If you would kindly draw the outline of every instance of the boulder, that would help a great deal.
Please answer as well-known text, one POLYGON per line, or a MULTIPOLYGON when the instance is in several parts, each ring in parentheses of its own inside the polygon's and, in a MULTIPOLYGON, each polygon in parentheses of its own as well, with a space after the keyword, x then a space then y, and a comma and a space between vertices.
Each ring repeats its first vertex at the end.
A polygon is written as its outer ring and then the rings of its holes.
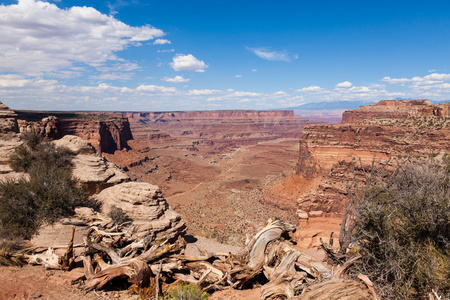
POLYGON ((157 186, 148 183, 140 182, 125 182, 106 189, 93 197, 102 204, 102 213, 106 215, 111 211, 111 207, 114 206, 121 208, 125 214, 133 220, 133 225, 136 227, 138 236, 145 236, 152 235, 156 240, 169 238, 172 239, 185 234, 187 228, 185 223, 177 212, 170 207, 157 186))
POLYGON ((12 132, 16 133, 19 132, 17 121, 17 114, 7 106, 0 102, 0 133, 8 133, 12 132))
POLYGON ((66 135, 62 139, 52 142, 58 147, 65 147, 71 150, 76 155, 72 161, 74 165, 73 174, 82 184, 86 186, 90 194, 91 195, 97 193, 106 188, 119 183, 124 182, 129 180, 129 176, 119 167, 107 161, 104 157, 97 153, 94 147, 88 141, 76 136, 66 135))

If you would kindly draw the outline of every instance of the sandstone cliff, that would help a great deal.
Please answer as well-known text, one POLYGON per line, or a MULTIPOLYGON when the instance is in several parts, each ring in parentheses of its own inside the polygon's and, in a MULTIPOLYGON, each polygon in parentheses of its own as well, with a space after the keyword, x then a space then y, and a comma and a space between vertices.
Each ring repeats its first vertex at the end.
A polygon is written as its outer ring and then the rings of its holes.
POLYGON ((434 106, 427 100, 407 101, 383 101, 373 106, 369 106, 370 112, 365 108, 361 108, 354 111, 347 112, 347 120, 359 118, 363 121, 337 125, 311 125, 305 127, 300 142, 299 158, 296 173, 310 179, 322 176, 323 180, 314 191, 299 198, 299 209, 307 211, 315 211, 319 216, 323 213, 337 213, 342 212, 347 198, 346 185, 351 178, 352 166, 350 157, 360 158, 367 171, 375 155, 377 159, 386 160, 391 157, 400 158, 408 156, 423 159, 441 154, 450 152, 450 118, 447 114, 449 103, 434 106), (398 108, 400 113, 391 118, 387 116, 398 108), (401 119, 399 115, 407 117, 401 119), (375 117, 369 118, 374 113, 375 117))
POLYGON ((450 116, 450 103, 445 103, 437 105, 433 105, 428 99, 423 99, 421 100, 380 100, 377 104, 362 106, 355 110, 351 110, 343 112, 341 123, 347 123, 358 122, 367 119, 379 118, 396 119, 401 119, 411 117, 429 117, 433 116, 438 117, 446 117, 450 116))
POLYGON ((67 135, 60 139, 53 141, 56 147, 67 147, 76 155, 72 161, 74 165, 73 172, 73 176, 77 178, 89 191, 90 195, 98 193, 104 189, 129 180, 128 175, 121 169, 115 165, 107 161, 104 157, 97 153, 94 147, 88 141, 76 136, 67 135))
POLYGON ((21 144, 20 138, 18 133, 19 129, 17 121, 17 114, 13 111, 7 106, 0 102, 0 182, 9 178, 14 179, 18 178, 24 174, 13 172, 8 163, 10 155, 14 152, 15 148, 21 144))
POLYGON ((21 134, 34 133, 43 136, 44 138, 57 139, 62 137, 59 119, 54 116, 44 117, 41 121, 34 122, 23 120, 18 120, 19 129, 21 134))
POLYGON ((129 123, 127 118, 122 118, 121 114, 114 113, 108 114, 99 113, 53 112, 21 111, 17 111, 19 121, 20 133, 34 132, 53 139, 58 139, 65 135, 75 135, 87 140, 93 145, 98 152, 103 153, 113 153, 117 150, 121 150, 129 148, 128 141, 133 139, 129 123))
POLYGON ((293 111, 286 110, 268 111, 249 111, 237 110, 235 111, 205 111, 183 112, 131 112, 122 114, 129 120, 135 139, 150 147, 170 144, 172 149, 176 143, 179 149, 185 149, 193 151, 201 151, 202 149, 222 151, 226 151, 239 145, 243 146, 254 145, 259 142, 281 138, 300 138, 303 127, 310 122, 295 117, 293 111))

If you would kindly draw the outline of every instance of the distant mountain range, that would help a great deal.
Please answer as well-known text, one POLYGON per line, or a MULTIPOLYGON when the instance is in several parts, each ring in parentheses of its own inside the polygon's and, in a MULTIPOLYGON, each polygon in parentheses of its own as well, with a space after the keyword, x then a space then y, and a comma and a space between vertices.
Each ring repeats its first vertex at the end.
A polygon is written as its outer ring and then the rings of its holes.
MULTIPOLYGON (((296 107, 290 107, 285 109, 294 110, 312 110, 316 111, 327 110, 351 110, 359 108, 361 106, 366 106, 371 104, 375 104, 379 101, 334 101, 332 102, 326 102, 306 103, 296 107)), ((450 100, 440 100, 436 101, 434 100, 430 100, 434 105, 446 102, 450 102, 450 100)), ((412 99, 402 99, 398 98, 393 100, 414 100, 412 99)))

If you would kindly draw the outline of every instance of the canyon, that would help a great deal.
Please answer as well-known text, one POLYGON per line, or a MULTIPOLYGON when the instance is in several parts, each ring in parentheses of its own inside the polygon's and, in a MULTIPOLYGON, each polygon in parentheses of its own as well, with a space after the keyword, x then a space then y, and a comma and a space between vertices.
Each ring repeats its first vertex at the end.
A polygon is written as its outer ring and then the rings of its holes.
POLYGON ((257 230, 270 217, 277 216, 295 223, 296 199, 300 190, 295 179, 289 184, 294 191, 284 192, 282 187, 274 184, 293 175, 298 153, 298 141, 305 125, 317 123, 295 117, 291 110, 275 111, 218 111, 196 112, 68 112, 64 113, 46 112, 17 112, 19 119, 19 130, 24 133, 33 130, 41 134, 47 132, 49 115, 57 116, 61 135, 76 135, 87 140, 109 161, 123 168, 132 180, 152 183, 160 187, 170 205, 184 217, 191 234, 213 237, 222 242, 242 245, 246 232, 257 230), (289 194, 287 199, 283 194, 289 194))
POLYGON ((449 103, 434 105, 428 100, 381 100, 377 104, 362 106, 358 109, 343 112, 341 124, 333 125, 299 119, 290 110, 267 111, 141 112, 85 112, 56 114, 57 121, 44 112, 16 112, 19 117, 18 129, 22 132, 34 130, 42 134, 53 133, 59 125, 61 135, 73 134, 88 140, 109 161, 121 167, 132 180, 152 183, 160 187, 168 201, 186 220, 189 230, 194 234, 215 238, 222 242, 238 245, 242 244, 246 230, 255 230, 270 216, 276 216, 295 223, 301 222, 297 216, 340 218, 348 200, 347 187, 355 175, 359 176, 368 171, 373 160, 384 162, 389 161, 391 170, 406 157, 419 160, 434 156, 441 157, 450 151, 449 135, 450 131, 449 103))
POLYGON ((335 125, 313 125, 305 127, 300 142, 299 157, 295 173, 311 181, 316 180, 315 188, 309 193, 303 194, 298 200, 300 211, 305 211, 315 216, 322 216, 339 215, 345 208, 349 196, 347 190, 348 184, 352 181, 354 170, 361 177, 362 173, 370 171, 372 160, 383 163, 388 161, 392 170, 407 157, 411 160, 423 160, 433 157, 440 159, 450 152, 450 126, 449 103, 434 105, 428 100, 382 100, 376 104, 343 113, 342 123, 335 125))

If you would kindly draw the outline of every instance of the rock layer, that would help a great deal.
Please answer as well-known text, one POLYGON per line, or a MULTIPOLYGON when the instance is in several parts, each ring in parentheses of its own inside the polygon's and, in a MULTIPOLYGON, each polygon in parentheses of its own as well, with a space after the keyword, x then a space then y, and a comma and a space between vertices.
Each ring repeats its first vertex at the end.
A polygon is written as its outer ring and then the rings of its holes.
POLYGON ((66 135, 62 139, 52 142, 58 147, 67 147, 76 155, 72 161, 74 165, 73 172, 74 177, 78 178, 81 184, 85 185, 91 195, 97 193, 106 188, 119 183, 130 180, 128 176, 125 172, 115 165, 107 161, 104 157, 97 153, 94 147, 88 141, 76 136, 66 135))
POLYGON ((355 110, 351 110, 343 112, 341 123, 347 123, 358 122, 367 119, 379 118, 400 119, 411 117, 429 117, 433 116, 438 117, 446 117, 450 116, 450 103, 445 103, 437 105, 433 105, 428 99, 424 99, 420 100, 380 100, 377 104, 362 106, 355 110))
POLYGON ((57 117, 53 116, 48 117, 44 118, 39 122, 33 122, 22 120, 18 120, 19 129, 22 134, 30 133, 34 133, 43 136, 44 138, 57 139, 61 138, 62 136, 61 132, 60 123, 57 117))
POLYGON ((370 165, 376 154, 376 160, 384 161, 390 158, 400 158, 408 156, 418 159, 450 152, 450 119, 448 112, 449 103, 444 103, 434 107, 428 100, 404 101, 391 101, 381 101, 373 106, 367 106, 372 110, 360 109, 348 112, 346 120, 361 118, 363 121, 337 125, 311 125, 305 127, 300 142, 300 150, 296 173, 307 178, 314 178, 322 175, 324 179, 315 190, 298 198, 299 208, 309 212, 314 211, 318 215, 329 213, 339 213, 343 211, 347 198, 346 184, 352 179, 353 165, 350 157, 354 157, 362 162, 366 171, 370 169, 370 165), (401 113, 390 119, 388 114, 398 109, 401 113), (371 108, 379 109, 374 117, 370 119, 375 110, 371 108), (399 116, 408 116, 400 120, 399 116))
POLYGON ((106 189, 94 197, 103 204, 102 211, 104 214, 108 214, 113 206, 121 208, 126 215, 133 219, 133 224, 136 228, 138 236, 143 236, 152 235, 156 240, 167 237, 176 238, 177 236, 186 232, 186 226, 179 214, 172 210, 163 196, 161 190, 156 186, 148 183, 138 182, 126 182, 106 189))
POLYGON ((282 138, 300 138, 303 127, 310 122, 294 116, 293 111, 287 110, 279 110, 275 111, 207 111, 185 112, 148 112, 142 113, 134 112, 124 113, 123 116, 128 118, 135 139, 150 147, 168 146, 173 149, 184 149, 194 151, 224 152, 234 147, 254 145, 259 142, 282 138))

